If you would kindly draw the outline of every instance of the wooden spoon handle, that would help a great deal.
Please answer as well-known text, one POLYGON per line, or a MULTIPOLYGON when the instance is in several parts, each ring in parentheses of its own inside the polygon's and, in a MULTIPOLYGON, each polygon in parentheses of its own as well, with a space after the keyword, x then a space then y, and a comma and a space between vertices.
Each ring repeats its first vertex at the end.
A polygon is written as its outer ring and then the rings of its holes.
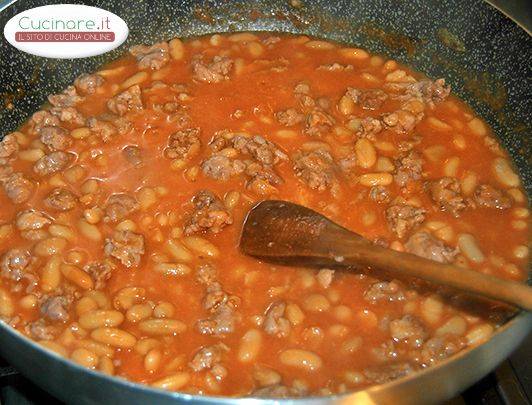
POLYGON ((466 292, 473 293, 515 305, 528 311, 532 311, 532 288, 522 283, 506 280, 449 264, 443 264, 414 255, 383 248, 372 244, 364 244, 354 241, 354 245, 345 244, 342 250, 346 253, 342 264, 363 264, 380 268, 403 275, 415 277, 456 288, 466 292))
POLYGON ((420 278, 436 284, 443 284, 470 293, 476 294, 515 305, 529 311, 532 311, 532 288, 520 283, 505 280, 448 264, 443 264, 410 254, 383 248, 335 223, 313 210, 290 202, 283 201, 267 200, 258 204, 248 213, 244 225, 240 243, 240 248, 244 253, 268 261, 280 264, 318 267, 339 266, 361 266, 380 269, 403 276, 420 278))

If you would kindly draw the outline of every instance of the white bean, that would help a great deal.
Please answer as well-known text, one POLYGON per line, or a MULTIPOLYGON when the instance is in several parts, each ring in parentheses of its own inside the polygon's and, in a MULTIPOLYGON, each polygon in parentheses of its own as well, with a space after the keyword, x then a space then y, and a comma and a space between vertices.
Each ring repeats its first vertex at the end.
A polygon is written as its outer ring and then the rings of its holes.
POLYGON ((360 138, 355 145, 355 155, 357 159, 357 162, 360 167, 366 168, 370 168, 376 163, 377 157, 376 151, 372 143, 368 139, 364 138, 360 138))
POLYGON ((287 366, 298 368, 307 371, 316 371, 321 368, 323 363, 321 358, 315 353, 307 350, 297 349, 288 349, 281 352, 279 356, 279 359, 281 363, 287 366))
POLYGON ((262 336, 260 331, 256 329, 251 329, 245 333, 241 339, 240 345, 238 353, 238 358, 240 362, 246 363, 251 362, 255 360, 261 348, 262 342, 262 336))
POLYGON ((482 324, 472 328, 466 335, 466 338, 469 345, 475 345, 480 344, 486 341, 492 334, 494 330, 493 326, 489 324, 482 324))
POLYGON ((496 158, 493 162, 493 168, 495 176, 502 184, 508 187, 518 187, 520 183, 519 177, 517 175, 513 170, 508 160, 504 158, 496 158))
POLYGON ((460 336, 464 334, 467 328, 467 323, 463 317, 459 316, 453 316, 440 327, 436 331, 436 335, 442 335, 451 334, 460 336))
POLYGON ((485 260, 485 256, 479 247, 473 235, 469 234, 460 234, 458 238, 458 246, 461 252, 470 260, 476 263, 481 263, 485 260))
POLYGON ((428 296, 421 304, 421 311, 423 316, 426 321, 432 324, 438 323, 442 315, 443 311, 443 304, 440 299, 436 296, 428 296))

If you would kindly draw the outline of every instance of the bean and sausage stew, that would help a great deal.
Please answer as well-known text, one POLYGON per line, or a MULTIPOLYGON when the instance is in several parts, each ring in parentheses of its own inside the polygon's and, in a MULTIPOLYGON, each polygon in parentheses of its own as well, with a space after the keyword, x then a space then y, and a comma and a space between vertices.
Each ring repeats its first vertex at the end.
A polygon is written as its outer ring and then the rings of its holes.
POLYGON ((317 210, 380 245, 509 279, 525 280, 528 257, 528 201, 510 161, 487 125, 452 94, 444 79, 430 80, 395 62, 359 49, 300 36, 259 33, 236 33, 134 46, 128 55, 91 74, 80 75, 65 91, 55 95, 17 131, 6 135, 0 143, 0 318, 44 347, 86 367, 159 388, 203 395, 283 397, 339 393, 384 383, 432 365, 468 347, 485 341, 505 319, 495 304, 467 305, 467 299, 414 283, 328 269, 281 268, 243 256, 236 248, 244 215, 258 201, 269 198, 290 200, 317 210))

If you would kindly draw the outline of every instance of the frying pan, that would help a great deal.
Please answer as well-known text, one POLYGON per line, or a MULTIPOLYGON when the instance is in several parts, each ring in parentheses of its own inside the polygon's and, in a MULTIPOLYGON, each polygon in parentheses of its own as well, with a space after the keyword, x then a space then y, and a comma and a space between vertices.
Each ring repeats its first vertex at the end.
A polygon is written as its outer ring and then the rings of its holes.
MULTIPOLYGON (((456 94, 467 101, 492 127, 511 155, 529 194, 532 187, 530 138, 532 110, 532 84, 531 80, 532 42, 527 33, 491 6, 480 0, 308 0, 168 1, 164 0, 114 1, 84 2, 106 9, 124 18, 130 29, 129 39, 119 49, 98 57, 73 60, 52 60, 27 55, 13 48, 2 38, 0 58, 0 93, 3 103, 0 107, 0 137, 16 128, 41 106, 48 94, 56 93, 71 83, 78 74, 95 70, 100 65, 117 57, 131 45, 141 43, 148 44, 173 37, 242 30, 284 31, 312 35, 359 46, 407 64, 432 77, 445 77, 456 94)), ((195 404, 240 404, 243 399, 206 397, 166 392, 87 370, 45 350, 9 327, 0 322, 0 353, 29 379, 65 402, 87 404, 91 403, 138 404, 189 402, 195 404)), ((467 350, 437 365, 399 380, 358 392, 324 398, 320 397, 278 401, 284 403, 307 403, 343 402, 412 404, 441 402, 455 395, 487 374, 512 352, 528 334, 532 326, 532 314, 520 313, 498 330, 489 341, 475 348, 467 350)), ((0 12, 1 27, 16 13, 45 3, 31 0, 18 0, 0 12)), ((253 400, 257 403, 269 403, 273 400, 253 400)), ((62 3, 47 0, 45 4, 62 3)))

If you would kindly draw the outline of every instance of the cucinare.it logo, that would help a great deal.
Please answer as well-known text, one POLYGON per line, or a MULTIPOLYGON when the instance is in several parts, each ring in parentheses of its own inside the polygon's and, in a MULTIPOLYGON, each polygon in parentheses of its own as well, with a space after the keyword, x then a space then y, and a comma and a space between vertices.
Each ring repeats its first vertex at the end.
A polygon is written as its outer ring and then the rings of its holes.
POLYGON ((108 11, 95 7, 70 4, 60 4, 33 8, 20 13, 9 20, 4 28, 4 36, 11 45, 22 51, 39 56, 54 58, 80 58, 98 55, 119 47, 127 38, 129 31, 126 23, 118 16, 108 11))

